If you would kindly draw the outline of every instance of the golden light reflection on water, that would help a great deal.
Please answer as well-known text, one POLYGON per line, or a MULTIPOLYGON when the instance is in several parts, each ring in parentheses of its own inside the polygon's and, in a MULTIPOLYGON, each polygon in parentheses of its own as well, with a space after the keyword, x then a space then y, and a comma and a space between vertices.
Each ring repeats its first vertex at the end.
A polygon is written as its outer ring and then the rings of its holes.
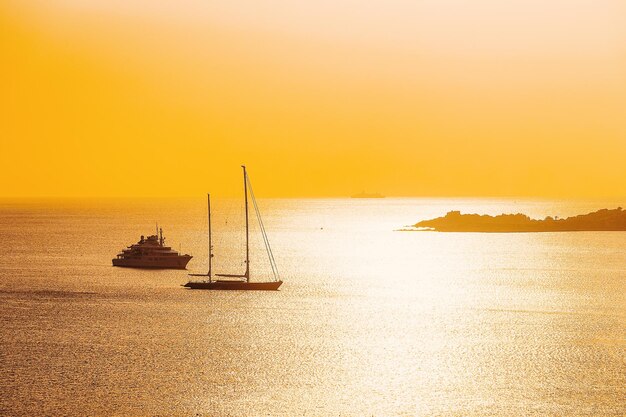
MULTIPOLYGON (((601 203, 520 202, 476 200, 262 200, 261 206, 285 284, 278 293, 192 292, 179 287, 188 278, 179 271, 146 271, 111 268, 110 257, 161 221, 171 245, 195 254, 189 269, 202 272, 206 264, 204 200, 98 202, 61 205, 2 203, 0 225, 6 255, 0 261, 1 351, 0 387, 4 393, 0 411, 10 414, 68 414, 343 415, 623 415, 626 380, 624 339, 626 258, 623 252, 625 233, 503 234, 456 234, 393 232, 399 227, 455 208, 489 213, 520 211, 533 215, 567 215, 589 211, 601 203)), ((215 202, 216 269, 235 272, 242 262, 239 200, 215 202)), ((269 272, 255 240, 252 272, 258 278, 269 272)))

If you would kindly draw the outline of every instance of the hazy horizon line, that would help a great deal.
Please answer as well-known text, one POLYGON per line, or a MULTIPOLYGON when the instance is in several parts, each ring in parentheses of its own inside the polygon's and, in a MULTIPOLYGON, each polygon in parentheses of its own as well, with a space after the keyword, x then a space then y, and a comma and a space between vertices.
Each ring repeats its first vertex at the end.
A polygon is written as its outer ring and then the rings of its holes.
MULTIPOLYGON (((543 196, 539 195, 535 196, 529 195, 461 195, 386 195, 382 198, 355 198, 350 195, 285 196, 273 195, 256 197, 260 199, 336 199, 373 200, 398 199, 493 199, 510 200, 514 199, 525 200, 550 200, 573 201, 609 201, 626 200, 626 196, 543 196)), ((111 200, 146 200, 165 199, 169 200, 176 199, 190 199, 204 197, 207 193, 202 194, 166 195, 30 195, 4 196, 0 195, 0 200, 92 200, 96 199, 111 200)), ((235 194, 227 193, 229 194, 210 193, 220 198, 235 199, 242 197, 235 194)))

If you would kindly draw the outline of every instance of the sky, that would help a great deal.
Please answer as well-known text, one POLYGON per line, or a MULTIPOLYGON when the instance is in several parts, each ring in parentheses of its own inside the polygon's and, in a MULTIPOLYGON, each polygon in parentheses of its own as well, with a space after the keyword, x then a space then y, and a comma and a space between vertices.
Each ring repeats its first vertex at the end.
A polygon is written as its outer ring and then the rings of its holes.
POLYGON ((0 197, 192 196, 207 193, 231 196, 241 192, 240 164, 247 164, 258 197, 341 197, 367 190, 393 196, 485 196, 562 198, 626 197, 626 3, 622 0, 313 0, 182 0, 166 2, 142 0, 6 0, 0 3, 0 197))

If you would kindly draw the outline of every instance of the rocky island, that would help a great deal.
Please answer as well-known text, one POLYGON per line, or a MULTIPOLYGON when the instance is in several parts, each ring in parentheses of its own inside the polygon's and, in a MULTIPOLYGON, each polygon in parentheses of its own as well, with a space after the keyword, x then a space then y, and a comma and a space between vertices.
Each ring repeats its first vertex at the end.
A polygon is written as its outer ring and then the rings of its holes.
POLYGON ((580 231, 626 231, 626 211, 619 207, 615 209, 603 209, 587 214, 570 217, 563 219, 548 217, 542 220, 532 219, 528 216, 523 214, 504 214, 495 216, 472 214, 462 214, 458 211, 450 211, 445 216, 416 223, 411 230, 449 232, 498 232, 502 233, 521 232, 557 232, 580 231))

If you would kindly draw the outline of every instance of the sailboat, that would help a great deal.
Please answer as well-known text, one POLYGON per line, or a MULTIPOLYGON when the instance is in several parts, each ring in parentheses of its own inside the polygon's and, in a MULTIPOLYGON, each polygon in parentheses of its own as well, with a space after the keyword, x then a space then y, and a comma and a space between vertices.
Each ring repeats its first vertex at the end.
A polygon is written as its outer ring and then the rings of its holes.
POLYGON ((279 276, 278 269, 271 248, 254 194, 246 169, 245 165, 242 165, 243 171, 245 210, 246 248, 245 272, 242 274, 216 274, 214 279, 212 272, 212 260, 213 256, 212 252, 211 231, 211 215, 210 194, 207 194, 208 214, 208 270, 207 274, 190 274, 190 276, 203 276, 207 279, 200 281, 189 281, 183 286, 192 289, 225 290, 277 290, 283 283, 279 276), (273 280, 264 282, 250 281, 250 267, 249 232, 249 211, 248 196, 249 192, 251 197, 273 274, 273 280))

